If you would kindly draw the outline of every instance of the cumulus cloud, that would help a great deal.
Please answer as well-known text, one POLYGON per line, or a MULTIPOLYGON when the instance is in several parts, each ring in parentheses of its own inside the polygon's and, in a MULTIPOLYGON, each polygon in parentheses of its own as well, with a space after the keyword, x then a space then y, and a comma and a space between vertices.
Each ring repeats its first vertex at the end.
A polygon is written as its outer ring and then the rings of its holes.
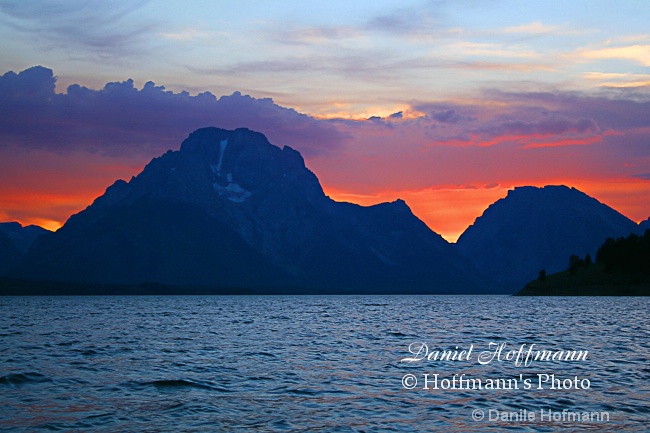
MULTIPOLYGON (((647 132, 650 127, 650 101, 642 98, 616 99, 612 95, 588 96, 572 93, 484 93, 483 98, 469 101, 414 102, 401 111, 385 117, 372 116, 365 120, 319 119, 279 105, 269 98, 259 99, 236 92, 219 98, 208 92, 191 95, 186 92, 175 93, 151 82, 137 89, 132 80, 108 83, 97 91, 78 85, 69 86, 66 93, 55 93, 56 78, 50 69, 35 67, 18 73, 9 72, 0 77, 0 134, 0 150, 14 146, 60 152, 84 150, 112 156, 138 155, 151 158, 169 149, 175 149, 190 132, 200 127, 215 126, 230 129, 245 127, 262 132, 276 145, 291 145, 302 153, 321 178, 330 184, 374 187, 378 182, 418 189, 438 184, 486 184, 500 181, 502 173, 521 171, 521 167, 540 167, 548 162, 540 160, 540 152, 520 152, 516 150, 553 146, 558 149, 544 154, 557 157, 562 148, 582 154, 575 165, 540 169, 539 175, 563 169, 568 175, 592 167, 620 172, 627 176, 634 174, 625 164, 646 161, 648 156, 647 132), (576 145, 586 145, 583 150, 568 149, 576 145), (480 172, 476 179, 464 179, 480 172)), ((636 171, 647 172, 642 164, 636 171)))
POLYGON ((236 92, 231 95, 218 98, 207 91, 194 96, 186 92, 174 93, 149 81, 140 89, 136 88, 132 80, 109 83, 98 91, 74 84, 69 86, 66 93, 55 94, 56 79, 51 70, 43 67, 34 67, 18 73, 9 72, 0 77, 0 111, 5 113, 0 119, 0 146, 12 145, 61 151, 81 149, 109 154, 140 153, 152 154, 176 147, 189 133, 200 127, 215 126, 230 129, 245 127, 265 133, 272 142, 297 148, 307 156, 328 152, 336 148, 345 138, 334 126, 276 104, 270 98, 258 99, 236 92))
POLYGON ((12 145, 61 151, 82 149, 107 154, 135 153, 152 155, 177 146, 192 131, 203 126, 216 126, 230 129, 245 127, 263 132, 277 145, 289 145, 299 150, 307 157, 341 151, 345 144, 354 143, 362 148, 366 137, 371 137, 374 143, 388 129, 394 129, 400 136, 409 139, 403 146, 416 147, 421 144, 434 145, 489 145, 510 141, 524 147, 537 147, 549 143, 553 145, 587 144, 608 135, 642 131, 650 126, 650 101, 642 98, 614 98, 610 95, 588 96, 572 93, 523 93, 485 92, 485 103, 433 102, 416 102, 405 112, 398 112, 384 118, 374 116, 364 121, 327 120, 319 119, 279 105, 269 98, 256 98, 236 92, 219 98, 208 92, 191 95, 186 92, 175 93, 149 81, 139 90, 132 80, 108 83, 97 91, 76 84, 69 86, 66 93, 55 93, 56 78, 52 70, 42 67, 34 67, 18 73, 9 72, 0 77, 0 108, 4 114, 0 119, 0 146, 12 145))

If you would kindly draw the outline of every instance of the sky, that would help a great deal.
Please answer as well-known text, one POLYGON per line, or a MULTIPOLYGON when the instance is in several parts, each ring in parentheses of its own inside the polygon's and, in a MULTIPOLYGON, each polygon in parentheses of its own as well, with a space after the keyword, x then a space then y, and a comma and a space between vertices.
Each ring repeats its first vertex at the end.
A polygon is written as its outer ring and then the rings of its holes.
POLYGON ((579 0, 527 2, 511 0, 369 1, 164 1, 44 1, 0 0, 0 221, 17 221, 57 229, 73 214, 82 210, 115 181, 137 175, 152 158, 179 148, 182 140, 198 127, 249 128, 263 133, 277 146, 288 145, 300 151, 330 198, 367 205, 401 198, 433 230, 452 242, 491 204, 515 186, 561 184, 576 187, 639 223, 650 215, 650 2, 579 0))

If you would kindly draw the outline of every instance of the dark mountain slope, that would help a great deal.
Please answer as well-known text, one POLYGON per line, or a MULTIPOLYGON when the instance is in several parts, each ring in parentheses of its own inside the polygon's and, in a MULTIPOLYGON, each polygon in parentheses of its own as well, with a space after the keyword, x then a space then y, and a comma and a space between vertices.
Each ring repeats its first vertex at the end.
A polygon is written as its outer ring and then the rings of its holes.
POLYGON ((609 237, 625 236, 638 230, 635 223, 619 213, 576 189, 563 186, 547 186, 543 188, 531 187, 518 187, 508 193, 507 197, 494 203, 462 234, 457 243, 458 250, 472 261, 485 274, 515 289, 520 289, 523 285, 537 277, 540 270, 544 269, 550 274, 567 268, 569 257, 574 254, 584 257, 588 253, 594 257, 598 247, 609 237))
POLYGON ((191 134, 178 151, 171 151, 151 161, 143 171, 129 182, 117 181, 87 209, 73 217, 57 232, 39 239, 22 262, 10 275, 17 278, 102 284, 137 284, 148 282, 183 286, 268 288, 297 287, 307 292, 452 293, 485 291, 487 285, 465 258, 418 219, 402 201, 367 207, 335 202, 325 196, 316 176, 306 168, 300 154, 289 147, 279 148, 269 143, 263 135, 244 129, 229 131, 206 127, 191 134))
POLYGON ((9 222, 5 223, 0 223, 0 276, 17 264, 31 246, 35 239, 43 234, 48 233, 48 230, 32 225, 24 227, 17 222, 9 222))
POLYGON ((638 229, 639 234, 644 234, 646 230, 650 229, 650 218, 640 222, 639 225, 639 231, 638 229))

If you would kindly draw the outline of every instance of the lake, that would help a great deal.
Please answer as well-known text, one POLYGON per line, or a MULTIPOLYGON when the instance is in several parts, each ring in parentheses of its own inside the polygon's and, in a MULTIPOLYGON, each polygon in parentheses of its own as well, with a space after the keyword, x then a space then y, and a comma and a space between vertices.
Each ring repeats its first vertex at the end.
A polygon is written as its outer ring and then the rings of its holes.
POLYGON ((131 431, 144 432, 263 431, 384 432, 443 431, 619 431, 646 432, 650 421, 650 303, 647 298, 585 298, 482 296, 188 296, 90 297, 0 297, 0 431, 131 431))

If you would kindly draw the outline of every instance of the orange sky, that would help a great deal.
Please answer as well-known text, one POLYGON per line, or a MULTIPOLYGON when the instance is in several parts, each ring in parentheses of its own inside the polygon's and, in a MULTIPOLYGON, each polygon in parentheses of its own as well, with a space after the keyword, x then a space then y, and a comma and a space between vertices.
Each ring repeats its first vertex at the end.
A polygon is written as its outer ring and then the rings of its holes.
POLYGON ((650 184, 646 181, 633 181, 625 180, 608 182, 602 181, 587 182, 578 180, 572 181, 558 181, 550 178, 548 182, 522 184, 489 188, 434 188, 417 191, 379 191, 373 195, 359 195, 325 187, 325 193, 336 201, 347 201, 364 205, 370 205, 386 201, 393 201, 398 198, 405 200, 415 215, 424 221, 431 229, 440 234, 449 242, 455 242, 465 229, 491 204, 507 195, 508 190, 516 186, 530 185, 537 186, 564 184, 575 187, 618 211, 637 223, 650 217, 650 204, 647 199, 650 195, 650 184))
MULTIPOLYGON (((87 206, 118 178, 128 179, 139 172, 147 161, 136 163, 126 158, 106 158, 96 154, 92 155, 75 153, 57 154, 44 151, 16 151, 0 162, 0 221, 18 221, 24 225, 35 224, 55 231, 72 214, 78 212, 87 206)), ((462 232, 491 204, 506 195, 513 186, 528 185, 566 184, 575 187, 617 210, 637 222, 650 217, 650 181, 632 179, 606 180, 552 179, 519 184, 501 184, 488 187, 437 187, 396 191, 392 190, 378 189, 366 194, 323 184, 324 192, 334 200, 369 205, 401 198, 407 202, 414 214, 424 221, 430 228, 451 242, 455 242, 462 232)), ((328 173, 329 177, 338 173, 328 173)))
POLYGON ((57 230, 73 214, 82 210, 104 192, 106 188, 119 178, 129 179, 143 168, 144 164, 138 165, 126 159, 118 160, 111 158, 107 159, 97 154, 77 153, 54 153, 42 150, 17 150, 7 153, 0 161, 0 221, 17 221, 24 225, 35 224, 51 230, 57 230))
POLYGON ((506 195, 508 188, 521 185, 565 184, 580 189, 636 221, 650 217, 650 33, 648 29, 649 2, 542 2, 384 1, 277 2, 220 2, 215 8, 191 1, 181 8, 174 2, 78 2, 41 8, 26 0, 0 8, 0 114, 0 220, 14 220, 55 228, 88 204, 116 179, 136 175, 150 159, 178 146, 197 127, 248 128, 262 133, 278 146, 288 145, 300 151, 331 197, 368 205, 401 197, 431 228, 452 242, 491 203, 506 195))
POLYGON ((150 82, 139 90, 130 79, 96 90, 75 86, 66 93, 55 93, 56 77, 51 69, 38 67, 0 76, 0 107, 6 115, 0 119, 0 221, 15 221, 57 229, 71 214, 81 211, 115 181, 137 175, 149 161, 170 149, 176 149, 192 130, 208 125, 231 129, 243 126, 263 133, 276 146, 288 145, 301 152, 308 168, 317 175, 326 193, 336 200, 368 205, 402 198, 430 228, 452 242, 493 202, 506 196, 508 190, 516 186, 566 185, 580 189, 637 222, 650 217, 650 106, 641 90, 630 93, 522 92, 484 91, 473 98, 433 101, 413 101, 401 112, 367 118, 319 118, 278 104, 267 98, 259 99, 236 92, 222 97, 206 94, 173 93, 150 82))
MULTIPOLYGON (((450 242, 455 242, 462 232, 491 204, 497 200, 506 196, 509 187, 498 187, 487 189, 431 189, 419 191, 380 191, 370 196, 359 195, 331 189, 324 185, 325 194, 337 201, 345 201, 365 205, 371 205, 400 198, 405 200, 415 215, 421 219, 433 230, 450 242)), ((104 183, 100 185, 82 184, 76 188, 68 189, 64 192, 54 183, 49 184, 60 192, 41 192, 23 187, 7 188, 4 183, 0 189, 0 221, 17 221, 24 225, 35 224, 51 230, 57 230, 71 214, 78 212, 90 204, 97 196, 101 195, 110 183, 104 183)), ((650 218, 650 208, 646 199, 650 194, 650 186, 645 182, 632 183, 610 183, 575 185, 569 184, 607 204, 637 222, 650 218)))

